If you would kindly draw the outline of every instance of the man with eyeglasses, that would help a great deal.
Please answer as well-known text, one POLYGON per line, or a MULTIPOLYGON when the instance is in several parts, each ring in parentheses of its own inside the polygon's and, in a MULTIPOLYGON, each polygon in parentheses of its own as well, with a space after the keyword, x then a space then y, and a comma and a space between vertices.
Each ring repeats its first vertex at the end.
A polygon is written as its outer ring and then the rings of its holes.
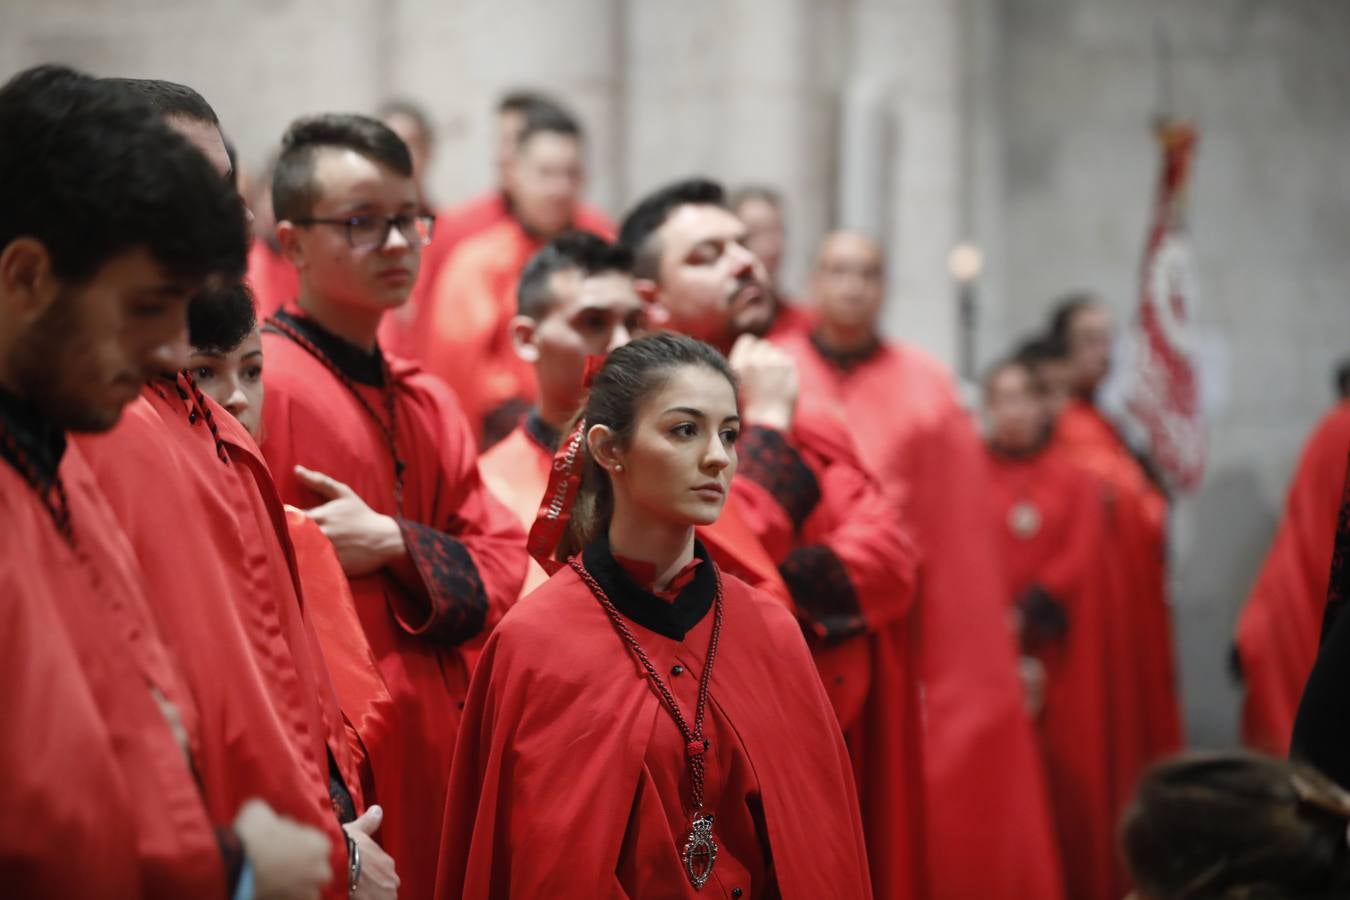
POLYGON ((353 643, 368 643, 395 711, 385 740, 367 747, 377 801, 386 809, 382 844, 398 862, 403 896, 424 897, 432 893, 450 760, 470 673, 465 649, 476 646, 516 598, 525 572, 524 533, 513 515, 489 495, 479 479, 473 435, 461 409, 445 385, 403 360, 383 354, 376 337, 382 315, 407 301, 433 221, 421 214, 409 151, 393 131, 375 119, 356 115, 320 115, 293 122, 285 137, 273 180, 273 203, 281 247, 300 275, 299 295, 267 322, 264 337, 266 403, 262 422, 263 451, 284 501, 305 510, 330 540, 349 579, 355 616, 363 633, 353 643))

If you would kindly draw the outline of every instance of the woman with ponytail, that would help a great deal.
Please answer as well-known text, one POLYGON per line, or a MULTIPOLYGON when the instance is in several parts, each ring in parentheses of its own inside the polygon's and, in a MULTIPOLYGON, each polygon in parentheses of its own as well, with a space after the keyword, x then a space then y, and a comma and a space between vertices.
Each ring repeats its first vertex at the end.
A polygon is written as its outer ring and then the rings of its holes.
POLYGON ((1188 756, 1157 765, 1144 775, 1132 807, 1127 811, 1120 831, 1125 859, 1137 887, 1133 900, 1327 900, 1350 897, 1350 794, 1306 764, 1253 754, 1233 752, 1188 756))
POLYGON ((614 350, 596 374, 577 426, 561 443, 530 549, 554 576, 510 611, 486 643, 464 708, 447 805, 436 894, 442 898, 567 897, 870 897, 867 867, 847 751, 798 625, 782 604, 719 570, 693 532, 719 517, 735 468, 739 418, 734 378, 724 358, 708 345, 682 336, 659 333, 614 350))

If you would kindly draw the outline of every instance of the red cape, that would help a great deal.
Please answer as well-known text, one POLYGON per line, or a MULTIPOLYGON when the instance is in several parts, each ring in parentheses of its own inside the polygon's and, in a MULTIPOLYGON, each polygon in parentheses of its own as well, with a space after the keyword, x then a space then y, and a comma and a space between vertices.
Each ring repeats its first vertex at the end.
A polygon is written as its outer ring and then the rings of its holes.
MULTIPOLYGON (((381 840, 397 861, 405 894, 416 897, 429 896, 434 876, 446 778, 469 674, 466 650, 477 645, 516 598, 525 568, 524 536, 511 514, 486 492, 478 476, 474 444, 465 419, 444 385, 403 360, 390 361, 400 451, 406 464, 403 508, 400 512, 394 496, 393 464, 384 436, 362 406, 321 362, 283 335, 263 333, 266 362, 263 449, 284 501, 305 510, 324 502, 296 480, 293 466, 300 464, 346 483, 377 512, 398 517, 410 552, 405 572, 384 571, 349 580, 353 605, 395 711, 395 731, 380 741, 385 759, 371 755, 376 800, 387 809, 381 840)), ((373 409, 384 409, 380 389, 361 387, 373 409)))
POLYGON ((76 446, 68 446, 60 465, 77 549, 61 538, 34 489, 7 463, 0 459, 0 515, 7 530, 0 548, 0 594, 5 600, 5 626, 0 632, 4 676, 0 681, 0 705, 7 721, 0 742, 0 785, 7 811, 0 819, 0 871, 7 896, 42 898, 167 898, 220 896, 226 879, 210 821, 184 753, 199 751, 198 716, 149 614, 134 556, 76 446), (189 746, 180 747, 151 691, 177 709, 189 746))
MULTIPOLYGON (((487 644, 467 702, 448 798, 437 895, 444 898, 533 897, 696 897, 677 858, 687 824, 683 739, 644 678, 635 677, 635 660, 577 574, 567 567, 511 612, 487 644)), ((767 845, 778 890, 783 898, 869 897, 868 873, 847 753, 795 621, 779 602, 726 575, 723 631, 710 689, 708 723, 713 752, 709 759, 707 807, 727 825, 755 816, 755 793, 759 802, 760 839, 767 845)), ((678 661, 691 677, 670 681, 682 705, 693 699, 713 617, 710 611, 682 643, 633 624, 632 629, 659 672, 669 673, 678 661)), ((765 868, 759 843, 726 839, 707 889, 725 895, 745 874, 765 868)), ((753 882, 745 896, 757 896, 753 882)))
POLYGON ((1291 482, 1285 507, 1268 554, 1237 623, 1236 639, 1246 691, 1243 709, 1243 738, 1248 745, 1270 753, 1287 755, 1297 707, 1317 652, 1327 594, 1327 573, 1330 569, 1341 487, 1350 446, 1350 403, 1342 402, 1321 420, 1308 439, 1291 482))
POLYGON ((364 792, 374 796, 374 772, 393 764, 385 759, 390 752, 388 744, 396 733, 396 717, 394 707, 371 649, 365 639, 346 576, 331 542, 316 523, 301 511, 287 507, 286 520, 295 553, 298 572, 307 601, 305 611, 332 676, 334 689, 348 729, 355 768, 364 792))
MULTIPOLYGON (((359 811, 363 800, 337 702, 314 639, 304 621, 281 506, 256 448, 234 418, 207 397, 204 409, 177 391, 187 385, 161 380, 146 388, 111 433, 79 439, 98 479, 133 544, 146 577, 154 613, 182 663, 203 719, 203 750, 200 771, 209 808, 215 821, 230 822, 246 799, 261 797, 278 812, 323 830, 331 843, 334 872, 346 871, 346 846, 330 798, 328 753, 332 751, 359 811), (205 412, 216 428, 229 463, 222 461, 205 412)), ((342 894, 340 877, 328 886, 331 897, 342 894)))
POLYGON ((996 562, 997 540, 988 519, 989 476, 983 450, 969 416, 959 405, 950 376, 942 366, 912 346, 884 346, 846 371, 825 360, 805 336, 782 341, 799 363, 803 385, 809 385, 814 401, 840 409, 873 472, 904 502, 904 517, 922 554, 918 580, 918 668, 923 691, 925 819, 930 884, 936 897, 984 897, 995 884, 1001 898, 1039 900, 1061 896, 1060 872, 1042 766, 1024 704, 1003 585, 996 562))
POLYGON ((1062 458, 1061 452, 1050 448, 1021 459, 990 453, 992 523, 1000 536, 1007 598, 1014 601, 1035 585, 1049 593, 1064 609, 1069 626, 1064 638, 1040 646, 1035 653, 1045 669, 1044 706, 1037 721, 1068 896, 1111 900, 1130 891, 1115 850, 1115 826, 1129 798, 1113 791, 1111 736, 1115 731, 1107 682, 1111 677, 1110 614, 1112 582, 1103 577, 1099 561, 1108 553, 1105 497, 1097 479, 1062 458))
POLYGON ((261 238, 255 238, 249 252, 246 278, 253 292, 258 319, 262 319, 278 310, 282 305, 295 299, 299 289, 298 275, 293 265, 261 238))

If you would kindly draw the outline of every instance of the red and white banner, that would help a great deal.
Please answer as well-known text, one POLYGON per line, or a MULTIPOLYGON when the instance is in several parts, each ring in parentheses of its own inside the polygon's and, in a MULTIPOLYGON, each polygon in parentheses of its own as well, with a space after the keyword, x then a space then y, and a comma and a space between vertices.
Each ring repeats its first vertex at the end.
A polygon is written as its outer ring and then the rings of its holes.
POLYGON ((1159 128, 1158 137, 1162 151, 1162 167, 1141 268, 1141 293, 1135 333, 1135 376, 1127 402, 1130 413, 1147 429, 1151 454, 1173 488, 1185 492, 1197 488, 1202 478, 1207 450, 1192 326, 1197 287, 1193 259, 1185 224, 1188 189, 1197 131, 1189 123, 1171 123, 1159 128))

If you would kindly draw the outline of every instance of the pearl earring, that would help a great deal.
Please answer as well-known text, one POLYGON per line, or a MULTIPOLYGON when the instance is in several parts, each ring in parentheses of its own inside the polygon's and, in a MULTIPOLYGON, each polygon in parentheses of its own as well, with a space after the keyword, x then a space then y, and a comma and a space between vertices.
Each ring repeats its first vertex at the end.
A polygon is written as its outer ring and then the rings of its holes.
POLYGON ((616 472, 621 472, 625 469, 621 463, 615 465, 614 470, 616 472))

